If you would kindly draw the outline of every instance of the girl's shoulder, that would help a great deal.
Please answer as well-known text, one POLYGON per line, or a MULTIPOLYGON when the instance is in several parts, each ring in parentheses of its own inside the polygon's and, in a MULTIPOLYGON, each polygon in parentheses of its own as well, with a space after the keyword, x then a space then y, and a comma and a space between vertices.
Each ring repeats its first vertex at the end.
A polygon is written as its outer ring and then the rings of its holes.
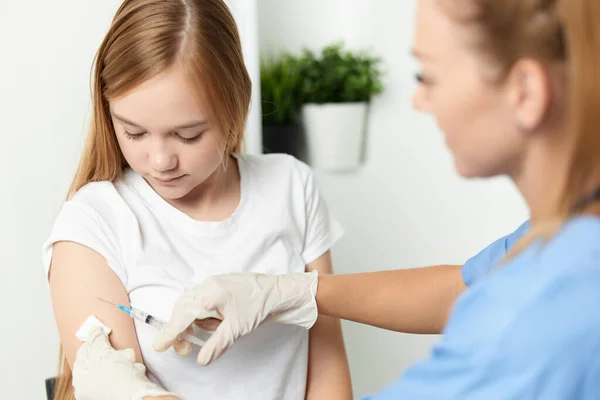
POLYGON ((312 174, 312 170, 307 164, 291 155, 280 153, 273 153, 269 154, 236 154, 235 156, 238 161, 254 175, 278 176, 285 175, 297 175, 303 179, 312 174))

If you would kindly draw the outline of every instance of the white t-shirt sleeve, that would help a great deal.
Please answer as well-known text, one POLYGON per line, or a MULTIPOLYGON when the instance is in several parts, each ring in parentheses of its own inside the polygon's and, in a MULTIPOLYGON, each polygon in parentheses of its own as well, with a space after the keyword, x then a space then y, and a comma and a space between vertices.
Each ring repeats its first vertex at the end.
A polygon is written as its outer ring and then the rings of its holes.
POLYGON ((42 257, 47 277, 50 268, 50 264, 52 256, 52 247, 54 243, 61 241, 71 241, 85 246, 96 252, 105 258, 110 268, 114 271, 126 287, 127 276, 123 267, 120 262, 119 249, 116 238, 114 234, 106 223, 94 209, 85 204, 72 201, 68 201, 63 204, 59 213, 54 223, 50 236, 43 245, 42 257))
POLYGON ((303 164, 306 173, 304 186, 306 206, 306 223, 305 236, 302 257, 306 264, 312 262, 329 250, 344 234, 343 228, 340 224, 330 213, 326 203, 320 192, 319 188, 312 171, 309 167, 303 164))

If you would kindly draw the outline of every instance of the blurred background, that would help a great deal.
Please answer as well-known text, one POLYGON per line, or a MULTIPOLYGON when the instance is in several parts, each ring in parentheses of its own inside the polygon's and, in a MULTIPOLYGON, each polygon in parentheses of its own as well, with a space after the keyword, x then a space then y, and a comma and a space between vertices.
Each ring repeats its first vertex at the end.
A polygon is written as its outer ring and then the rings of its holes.
MULTIPOLYGON (((246 60, 255 88, 246 137, 246 150, 251 153, 286 151, 306 161, 315 169, 320 187, 332 213, 342 222, 347 234, 333 250, 336 274, 463 262, 493 240, 515 229, 527 217, 525 206, 514 187, 506 179, 467 182, 456 175, 442 137, 431 118, 411 110, 411 99, 417 67, 410 54, 415 1, 365 0, 229 0, 240 28, 246 60)), ((45 399, 44 380, 56 374, 58 340, 40 252, 73 175, 86 131, 89 114, 89 74, 93 56, 121 0, 85 0, 33 1, 0 0, 0 48, 4 49, 0 69, 0 303, 2 307, 0 377, 3 399, 45 399)), ((374 392, 397 377, 411 363, 425 356, 436 337, 398 334, 351 323, 343 323, 356 397, 374 392)))

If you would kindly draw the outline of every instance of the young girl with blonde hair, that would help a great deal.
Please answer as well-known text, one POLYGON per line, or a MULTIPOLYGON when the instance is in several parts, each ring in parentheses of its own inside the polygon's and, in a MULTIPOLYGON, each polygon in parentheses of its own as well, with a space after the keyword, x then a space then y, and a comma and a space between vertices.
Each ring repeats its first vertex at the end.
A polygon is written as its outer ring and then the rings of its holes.
POLYGON ((351 387, 339 320, 326 317, 319 319, 311 333, 299 327, 274 323, 263 325, 219 363, 202 368, 192 359, 152 350, 155 331, 147 325, 135 321, 97 298, 139 308, 161 319, 168 319, 173 303, 186 289, 213 275, 241 270, 275 274, 315 270, 331 274, 330 247, 341 237, 342 230, 329 213, 308 166, 286 155, 250 156, 240 152, 251 95, 251 82, 245 67, 237 27, 224 0, 125 0, 117 13, 97 53, 93 74, 93 115, 89 136, 67 200, 63 205, 44 248, 44 261, 48 272, 52 300, 64 354, 56 400, 73 399, 73 388, 78 399, 180 398, 185 399, 350 399, 351 387), (83 346, 74 334, 90 314, 112 329, 109 338, 97 331, 83 346))

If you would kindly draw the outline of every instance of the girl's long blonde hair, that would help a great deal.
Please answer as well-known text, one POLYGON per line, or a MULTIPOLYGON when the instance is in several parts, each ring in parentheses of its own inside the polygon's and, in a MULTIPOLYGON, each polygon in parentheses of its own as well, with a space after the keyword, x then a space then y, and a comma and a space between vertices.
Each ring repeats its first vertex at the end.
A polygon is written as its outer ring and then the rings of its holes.
POLYGON ((566 124, 569 133, 574 139, 574 151, 560 195, 553 207, 553 215, 544 221, 537 221, 530 233, 514 246, 508 258, 522 250, 536 238, 549 239, 571 217, 582 213, 600 214, 600 208, 596 202, 579 208, 575 205, 600 183, 600 57, 600 0, 440 0, 450 6, 452 1, 452 15, 462 23, 469 24, 477 31, 476 48, 497 64, 505 75, 517 60, 525 58, 535 59, 549 66, 557 63, 564 66, 567 87, 566 124))
MULTIPOLYGON (((226 155, 240 149, 251 99, 251 81, 245 66, 239 34, 234 18, 223 0, 126 0, 117 11, 109 30, 104 38, 96 55, 92 75, 92 121, 81 159, 68 193, 68 198, 89 182, 98 181, 113 181, 121 177, 127 165, 118 145, 109 112, 109 100, 120 96, 178 63, 184 68, 200 99, 209 107, 209 116, 224 135, 226 155)), ((72 374, 61 347, 55 400, 73 400, 72 374)))

